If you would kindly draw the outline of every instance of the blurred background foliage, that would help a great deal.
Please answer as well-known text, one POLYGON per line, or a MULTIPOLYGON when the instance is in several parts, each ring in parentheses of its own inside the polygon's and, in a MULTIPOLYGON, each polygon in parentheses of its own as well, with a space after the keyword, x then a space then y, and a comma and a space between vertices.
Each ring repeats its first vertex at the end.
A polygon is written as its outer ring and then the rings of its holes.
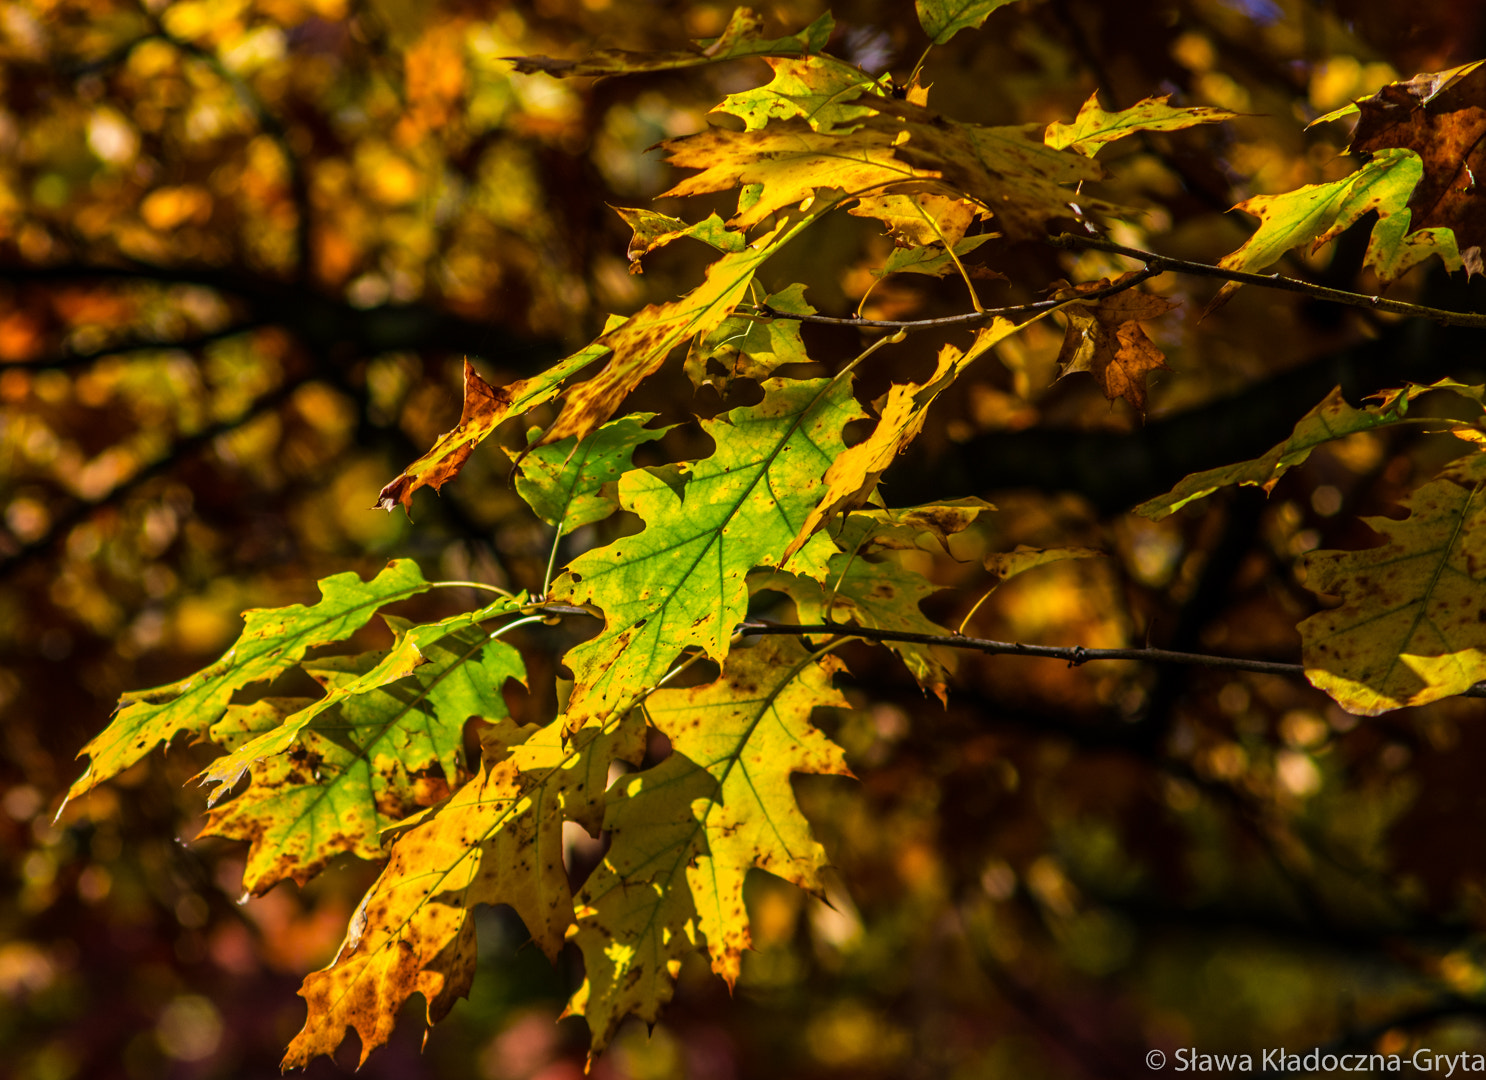
MULTIPOLYGON (((242 848, 190 840, 201 824, 200 749, 177 746, 54 817, 82 744, 103 726, 120 692, 174 679, 211 661, 234 637, 242 609, 310 599, 315 578, 412 554, 430 574, 539 588, 550 537, 514 494, 501 451, 483 447, 455 485, 415 503, 416 524, 369 509, 379 487, 457 419, 463 356, 500 381, 531 373, 591 339, 605 318, 689 288, 699 263, 670 248, 627 273, 628 231, 606 205, 644 205, 673 180, 647 146, 700 129, 720 96, 764 81, 753 63, 600 82, 513 75, 505 55, 673 46, 721 30, 730 5, 632 0, 19 0, 0 5, 0 1059, 17 1078, 270 1076, 303 1015, 297 978, 330 958, 375 867, 345 862, 312 884, 240 904, 242 848)), ((1392 1051, 1478 1047, 1486 1040, 1486 859, 1480 703, 1460 700, 1359 722, 1301 683, 1261 675, 963 656, 946 710, 892 663, 856 664, 851 711, 826 720, 861 779, 801 778, 798 792, 841 873, 829 906, 757 873, 749 896, 756 946, 733 999, 696 963, 655 1031, 631 1024, 595 1076, 1145 1076, 1144 1049, 1336 1045, 1392 1051)), ((1338 382, 1351 397, 1410 379, 1486 380, 1478 343, 1454 332, 1250 288, 1198 325, 1215 283, 1166 275, 1153 285, 1183 307, 1150 327, 1173 369, 1155 379, 1146 423, 1078 377, 1053 384, 1059 329, 1030 327, 937 406, 936 422, 888 476, 890 500, 983 494, 1001 507, 944 555, 913 553, 944 591, 925 610, 954 627, 989 584, 976 557, 1020 544, 1099 546, 1109 558, 1052 564, 1002 586, 969 625, 979 635, 1065 645, 1155 644, 1288 661, 1298 654, 1295 622, 1315 607, 1293 569, 1305 550, 1369 543, 1358 514, 1386 512, 1449 453, 1437 438, 1407 433, 1357 436, 1319 453, 1266 500, 1244 488, 1155 525, 1123 512, 1193 470, 1260 453, 1338 382)), ((1233 202, 1346 174, 1344 124, 1303 131, 1306 121, 1393 80, 1486 56, 1486 9, 1464 3, 1367 0, 1027 0, 930 56, 934 108, 983 123, 1067 121, 1096 87, 1112 109, 1158 92, 1244 114, 1223 127, 1131 140, 1110 153, 1107 196, 1145 209, 1115 239, 1209 262, 1238 246, 1249 226, 1233 202)), ((507 911, 486 911, 475 994, 420 1048, 416 1016, 365 1068, 370 1077, 470 1076, 501 1080, 579 1076, 586 1039, 579 1020, 553 1021, 578 976, 576 957, 552 971, 507 911)), ((872 275, 891 249, 872 223, 840 215, 769 266, 771 288, 802 280, 824 312, 881 317, 964 311, 963 282, 872 275)), ((1034 299, 1055 279, 1090 280, 1119 269, 1110 256, 988 245, 978 250, 986 304, 1034 299)), ((907 74, 923 45, 910 4, 843 2, 831 50, 871 69, 907 74)), ((560 631, 523 639, 534 681, 517 715, 551 714, 560 631)), ((1286 266, 1318 282, 1368 290, 1355 243, 1286 266)), ((1479 304, 1479 285, 1418 272, 1390 294, 1455 307, 1479 304)), ((812 355, 829 364, 860 350, 855 331, 807 328, 812 355)), ((678 371, 651 380, 636 405, 664 412, 691 391, 678 371)), ((794 31, 823 10, 814 0, 763 4, 773 30, 794 31)), ((925 366, 939 342, 921 334, 894 364, 925 366)), ((591 842, 572 837, 575 874, 596 856, 591 842)), ((890 373, 865 371, 862 398, 883 392, 890 373)), ((694 428, 656 446, 697 453, 694 428)))

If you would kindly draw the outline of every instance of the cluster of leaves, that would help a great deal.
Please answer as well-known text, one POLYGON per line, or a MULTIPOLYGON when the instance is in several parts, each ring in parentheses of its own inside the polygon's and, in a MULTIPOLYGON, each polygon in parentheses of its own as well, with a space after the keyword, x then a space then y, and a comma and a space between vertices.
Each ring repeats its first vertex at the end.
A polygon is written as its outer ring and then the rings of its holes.
MULTIPOLYGON (((244 886, 257 895, 283 880, 308 881, 341 851, 389 861, 362 901, 335 962, 305 979, 309 1018, 284 1059, 292 1067, 333 1052, 352 1028, 365 1056, 388 1040, 400 1006, 421 993, 435 1022, 470 988, 475 966, 474 906, 508 903, 549 958, 574 941, 587 974, 568 1009, 587 1018, 596 1054, 628 1015, 657 1019, 685 955, 700 948, 731 985, 750 941, 743 880, 758 869, 823 896, 827 858, 795 799, 792 774, 849 774, 844 754, 811 720, 816 708, 844 708, 837 649, 857 631, 893 650, 927 693, 949 696, 957 637, 919 608, 936 585, 914 567, 917 548, 944 550, 992 506, 972 497, 890 508, 879 486, 885 471, 925 429, 933 403, 975 363, 1043 319, 1065 322, 1058 374, 1090 373, 1106 397, 1145 412, 1148 378, 1166 359, 1142 326, 1176 305, 1142 288, 1162 264, 1077 284, 1049 280, 1045 299, 991 311, 980 302, 969 257, 991 245, 1037 241, 1068 227, 1077 246, 1131 212, 1098 196, 1100 149, 1122 138, 1222 122, 1233 114, 1155 98, 1109 113, 1093 97, 1070 124, 992 127, 937 114, 916 72, 900 85, 823 52, 833 27, 828 15, 791 37, 765 38, 759 17, 740 9, 719 36, 684 52, 600 52, 580 61, 518 58, 517 69, 568 78, 672 70, 761 56, 773 73, 766 85, 728 95, 715 110, 729 120, 663 144, 668 163, 691 171, 668 196, 736 195, 736 210, 695 220, 626 208, 632 266, 668 244, 693 239, 715 250, 701 283, 682 297, 615 318, 595 341, 539 374, 496 388, 467 365, 460 423, 380 492, 383 508, 411 507, 415 491, 452 482, 479 443, 551 402, 556 415, 513 453, 519 494, 554 533, 552 567, 539 595, 502 593, 483 607, 427 624, 385 617, 395 639, 387 651, 307 660, 308 650, 347 641, 383 608, 438 586, 404 559, 365 582, 352 572, 324 579, 318 604, 250 612, 239 640, 219 661, 184 681, 126 697, 68 797, 82 796, 182 733, 225 749, 202 777, 215 786, 207 834, 252 841, 244 886), (962 277, 973 310, 954 319, 970 336, 941 348, 923 381, 895 378, 869 411, 858 401, 856 377, 934 321, 837 320, 875 335, 853 361, 826 375, 813 366, 799 327, 816 316, 801 282, 767 292, 758 280, 763 265, 838 211, 880 223, 893 248, 878 272, 962 277), (564 656, 571 678, 560 713, 537 725, 513 722, 501 691, 526 670, 506 636, 534 622, 599 617, 603 627, 564 656), (636 450, 664 435, 649 412, 621 412, 634 392, 669 361, 680 362, 698 397, 732 406, 696 412, 711 454, 637 467, 636 450), (575 890, 563 858, 565 822, 610 840, 600 866, 575 890), (640 529, 558 563, 559 543, 624 510, 640 529), (237 692, 298 668, 324 687, 321 696, 236 701, 237 692), (793 634, 756 620, 793 611, 793 634), (668 753, 647 755, 650 732, 665 736, 668 753)), ((1306 677, 1350 712, 1367 715, 1462 694, 1486 677, 1486 628, 1481 387, 1443 383, 1390 389, 1361 409, 1332 393, 1264 457, 1195 474, 1138 511, 1157 520, 1227 485, 1273 486, 1320 445, 1389 426, 1417 425, 1458 434, 1464 454, 1404 499, 1405 519, 1370 518, 1383 546, 1310 554, 1308 586, 1343 602, 1300 623, 1306 677), (1460 399, 1467 418, 1419 420, 1409 405, 1430 389, 1460 399)), ((1468 163, 1439 146, 1478 146, 1482 69, 1470 66, 1392 86, 1361 103, 1353 150, 1371 157, 1347 178, 1241 204, 1261 222, 1251 239, 1217 265, 1238 275, 1324 243, 1376 210, 1366 262, 1386 282, 1434 254, 1450 268, 1481 272, 1468 163)), ((918 1, 919 18, 931 49, 980 26, 1005 2, 918 1)), ((1086 551, 1052 549, 992 553, 984 584, 1086 551)))

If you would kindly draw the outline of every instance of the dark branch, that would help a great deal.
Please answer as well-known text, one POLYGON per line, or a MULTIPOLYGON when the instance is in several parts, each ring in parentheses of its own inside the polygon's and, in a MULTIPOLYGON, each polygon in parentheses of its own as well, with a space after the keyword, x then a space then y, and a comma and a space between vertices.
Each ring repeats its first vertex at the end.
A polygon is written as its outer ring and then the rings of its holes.
POLYGON ((1443 325, 1486 329, 1486 315, 1446 310, 1323 286, 1278 274, 1260 274, 1227 269, 1209 264, 1173 258, 1118 244, 1096 236, 1065 233, 1048 239, 1053 246, 1069 250, 1094 249, 1122 255, 1143 261, 1147 269, 1166 270, 1293 292, 1336 303, 1371 310, 1430 319, 1443 325))

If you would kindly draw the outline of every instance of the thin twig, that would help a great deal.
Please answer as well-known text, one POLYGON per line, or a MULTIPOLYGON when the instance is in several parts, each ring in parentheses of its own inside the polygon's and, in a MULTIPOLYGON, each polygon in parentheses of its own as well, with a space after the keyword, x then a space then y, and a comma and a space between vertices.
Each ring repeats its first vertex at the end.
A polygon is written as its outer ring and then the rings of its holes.
POLYGON ((1067 250, 1092 249, 1123 255, 1144 262, 1146 269, 1165 270, 1294 292, 1345 305, 1371 310, 1430 319, 1442 325, 1486 329, 1486 314, 1452 311, 1328 287, 1277 274, 1261 274, 1228 269, 1209 264, 1179 259, 1115 243, 1098 236, 1065 233, 1047 239, 1051 245, 1067 250))
POLYGON ((1083 303, 1126 291, 1163 272, 1163 268, 1150 266, 1120 281, 1080 294, 963 314, 918 320, 885 320, 803 314, 779 311, 766 305, 750 310, 740 306, 734 313, 742 317, 764 320, 783 319, 799 322, 874 329, 915 330, 978 324, 1001 316, 1032 315, 1048 311, 1072 302, 1083 303))

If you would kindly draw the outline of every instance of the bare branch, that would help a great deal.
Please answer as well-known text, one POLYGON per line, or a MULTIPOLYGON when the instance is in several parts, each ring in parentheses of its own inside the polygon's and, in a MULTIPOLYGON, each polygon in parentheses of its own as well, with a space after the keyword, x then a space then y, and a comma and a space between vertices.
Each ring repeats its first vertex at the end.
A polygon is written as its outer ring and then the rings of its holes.
POLYGON ((736 314, 761 320, 784 319, 805 323, 889 330, 916 330, 977 324, 990 321, 996 317, 1010 317, 1020 315, 1033 315, 1060 307, 1072 301, 1083 303, 1126 291, 1163 272, 1162 268, 1150 266, 1128 277, 1104 287, 1069 297, 1050 299, 950 316, 917 320, 883 320, 803 314, 778 311, 766 305, 751 309, 740 307, 736 314))
POLYGON ((1093 249, 1122 255, 1143 261, 1147 269, 1166 270, 1299 293, 1332 302, 1370 310, 1430 319, 1443 325, 1486 329, 1486 314, 1452 311, 1327 287, 1278 274, 1260 274, 1227 269, 1209 264, 1173 258, 1144 250, 1121 245, 1097 236, 1064 233, 1047 240, 1053 246, 1069 250, 1093 249))

